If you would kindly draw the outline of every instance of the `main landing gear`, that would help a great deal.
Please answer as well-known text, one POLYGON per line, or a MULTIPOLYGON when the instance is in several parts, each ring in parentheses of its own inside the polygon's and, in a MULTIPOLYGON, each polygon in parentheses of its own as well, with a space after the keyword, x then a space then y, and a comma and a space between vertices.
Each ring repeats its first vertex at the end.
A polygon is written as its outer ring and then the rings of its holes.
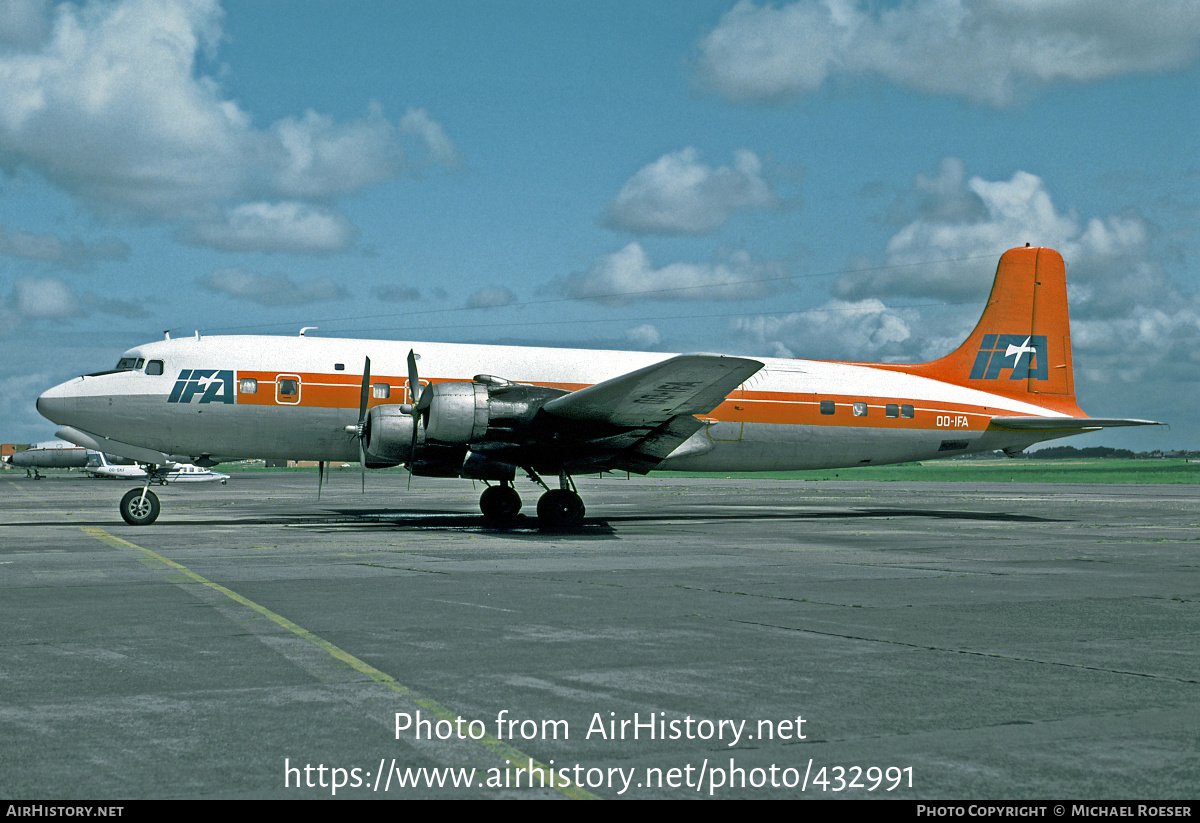
MULTIPOLYGON (((543 530, 577 529, 582 523, 585 515, 585 506, 571 478, 564 473, 560 473, 560 489, 551 489, 534 472, 527 470, 530 478, 547 490, 538 500, 537 511, 539 527, 543 530)), ((501 528, 510 527, 519 515, 522 504, 520 496, 513 487, 511 481, 501 481, 501 485, 487 487, 480 499, 480 508, 489 524, 501 528)))

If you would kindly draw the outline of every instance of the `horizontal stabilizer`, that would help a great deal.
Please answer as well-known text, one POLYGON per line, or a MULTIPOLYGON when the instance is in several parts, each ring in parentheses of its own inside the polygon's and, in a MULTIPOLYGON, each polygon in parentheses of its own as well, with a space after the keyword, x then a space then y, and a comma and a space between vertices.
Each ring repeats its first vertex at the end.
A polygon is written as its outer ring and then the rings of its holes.
POLYGON ((1049 432, 1068 431, 1077 431, 1116 427, 1154 425, 1168 425, 1162 422, 1138 419, 1106 418, 1013 416, 1015 417, 993 417, 991 421, 992 426, 1009 430, 1049 432))

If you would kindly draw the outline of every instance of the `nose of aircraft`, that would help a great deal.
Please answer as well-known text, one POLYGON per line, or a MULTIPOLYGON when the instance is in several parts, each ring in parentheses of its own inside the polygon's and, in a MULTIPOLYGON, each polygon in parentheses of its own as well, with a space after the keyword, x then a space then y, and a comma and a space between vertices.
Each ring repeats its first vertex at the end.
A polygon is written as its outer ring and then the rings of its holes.
POLYGON ((53 422, 60 424, 66 424, 70 422, 66 417, 74 406, 75 394, 71 385, 79 381, 77 379, 60 384, 42 393, 36 402, 36 408, 40 414, 53 422))

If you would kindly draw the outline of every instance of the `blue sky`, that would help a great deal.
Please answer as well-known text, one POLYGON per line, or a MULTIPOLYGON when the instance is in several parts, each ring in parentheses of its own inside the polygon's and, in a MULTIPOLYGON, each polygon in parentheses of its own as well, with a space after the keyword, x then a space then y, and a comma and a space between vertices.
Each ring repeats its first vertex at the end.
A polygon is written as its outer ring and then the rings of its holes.
POLYGON ((1000 253, 1025 242, 1057 247, 1067 260, 1078 400, 1091 415, 1166 419, 1172 428, 1091 434, 1068 443, 1136 448, 1200 448, 1200 300, 1197 296, 1200 209, 1200 6, 1190 0, 1025 2, 800 0, 794 3, 332 2, 133 0, 74 3, 8 0, 0 8, 0 168, 0 440, 26 442, 53 436, 32 405, 39 391, 81 372, 110 367, 127 346, 193 330, 293 334, 307 324, 326 335, 898 361, 929 360, 957 345, 978 317, 1000 253))

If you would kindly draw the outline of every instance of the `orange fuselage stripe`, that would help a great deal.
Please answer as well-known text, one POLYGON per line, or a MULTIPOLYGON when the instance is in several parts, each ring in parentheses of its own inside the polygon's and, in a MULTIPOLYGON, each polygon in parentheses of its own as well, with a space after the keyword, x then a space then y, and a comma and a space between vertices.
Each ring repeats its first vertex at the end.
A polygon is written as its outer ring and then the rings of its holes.
MULTIPOLYGON (((696 416, 706 422, 721 422, 829 426, 886 427, 900 429, 936 429, 985 430, 992 416, 1000 410, 960 403, 900 398, 738 390, 709 414, 696 416), (912 405, 914 417, 887 417, 886 405, 912 405), (834 401, 835 413, 831 415, 820 414, 820 401, 834 401), (867 415, 857 416, 852 413, 852 404, 864 401, 868 407, 867 415)), ((354 375, 286 372, 238 371, 237 404, 358 410, 362 378, 354 375), (280 376, 300 380, 299 397, 278 396, 277 381, 280 376), (240 381, 246 378, 255 378, 259 386, 254 394, 240 392, 240 381)), ((367 408, 408 402, 406 377, 372 375, 367 408), (374 384, 389 385, 389 398, 374 397, 374 384)), ((584 388, 587 384, 538 383, 534 385, 573 391, 584 388)), ((421 383, 452 382, 448 379, 434 378, 421 383)))

